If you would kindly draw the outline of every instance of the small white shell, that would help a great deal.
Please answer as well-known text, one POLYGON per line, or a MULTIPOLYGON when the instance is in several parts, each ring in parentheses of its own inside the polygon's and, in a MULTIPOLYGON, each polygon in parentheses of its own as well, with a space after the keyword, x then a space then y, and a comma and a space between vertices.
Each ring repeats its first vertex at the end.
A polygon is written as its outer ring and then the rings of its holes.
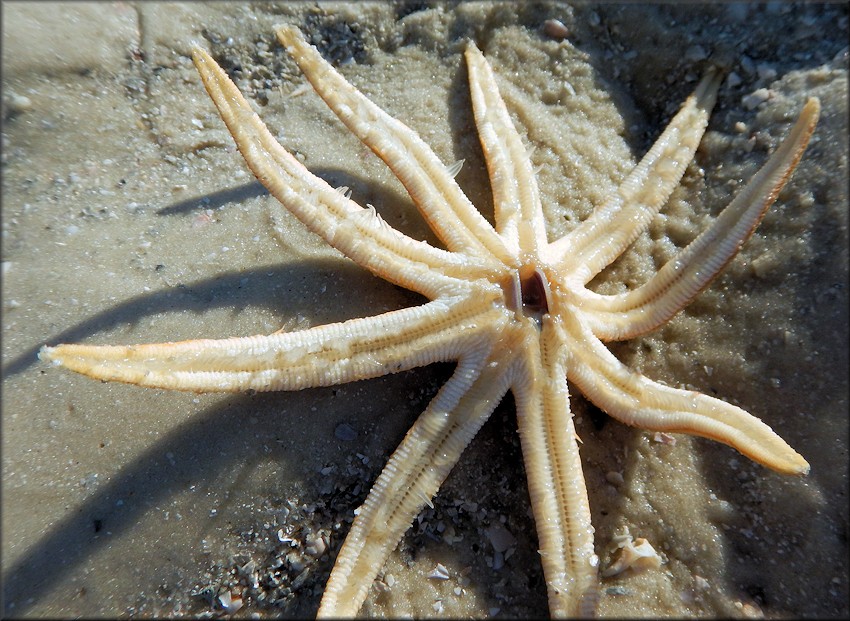
POLYGON ((630 568, 637 570, 656 569, 660 567, 662 559, 654 549, 650 543, 644 538, 639 538, 633 541, 628 541, 622 548, 620 555, 615 562, 602 572, 602 577, 609 577, 620 573, 630 568))

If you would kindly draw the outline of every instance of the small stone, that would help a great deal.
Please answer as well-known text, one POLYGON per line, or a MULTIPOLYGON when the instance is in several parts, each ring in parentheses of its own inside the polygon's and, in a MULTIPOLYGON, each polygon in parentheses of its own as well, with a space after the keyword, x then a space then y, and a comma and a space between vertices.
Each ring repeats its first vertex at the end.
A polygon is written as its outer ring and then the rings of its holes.
POLYGON ((492 564, 488 563, 494 571, 501 570, 504 566, 504 557, 502 553, 496 552, 493 556, 492 560, 492 564))
POLYGON ((335 429, 334 434, 337 439, 341 441, 347 442, 354 441, 357 437, 357 433, 355 429, 350 425, 346 423, 340 423, 335 429))
POLYGON ((766 81, 770 81, 774 80, 777 76, 777 71, 771 65, 765 64, 760 64, 756 66, 756 71, 759 79, 766 81))
POLYGON ((685 60, 689 62, 697 62, 703 60, 709 56, 706 51, 701 45, 693 45, 688 47, 684 55, 685 60))
POLYGON ((546 36, 559 41, 568 37, 569 33, 568 29, 560 20, 554 19, 547 19, 543 25, 543 31, 546 36))
POLYGON ((10 93, 9 94, 5 102, 9 114, 19 114, 28 111, 32 108, 32 100, 27 96, 10 93))
POLYGON ((771 91, 766 88, 760 88, 743 97, 741 101, 743 107, 749 110, 751 110, 759 106, 766 101, 771 98, 771 91))
POLYGON ((624 479, 623 475, 619 472, 614 471, 610 471, 605 475, 607 481, 611 484, 618 487, 622 486, 624 483, 624 479))
POLYGON ((516 543, 516 539, 509 530, 508 530, 503 526, 498 524, 489 527, 486 532, 488 538, 495 551, 499 553, 504 553, 505 551, 516 543))

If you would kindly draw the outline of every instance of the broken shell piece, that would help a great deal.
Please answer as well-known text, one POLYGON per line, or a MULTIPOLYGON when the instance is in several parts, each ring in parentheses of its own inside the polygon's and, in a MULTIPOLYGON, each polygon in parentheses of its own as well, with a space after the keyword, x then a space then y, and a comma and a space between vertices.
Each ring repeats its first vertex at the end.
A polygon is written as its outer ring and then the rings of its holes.
POLYGON ((449 574, 447 568, 440 563, 439 562, 436 566, 426 577, 430 579, 447 580, 449 579, 449 574))
POLYGON ((662 432, 656 432, 653 437, 653 439, 655 442, 670 446, 676 446, 676 438, 668 433, 662 432))
POLYGON ((627 569, 632 568, 636 570, 655 569, 660 567, 662 559, 647 540, 644 538, 638 538, 633 542, 629 541, 622 548, 620 555, 614 563, 601 573, 603 577, 607 577, 619 574, 627 569))
POLYGON ((396 583, 396 579, 395 579, 393 574, 389 573, 383 576, 380 573, 373 583, 375 588, 380 592, 384 593, 389 592, 396 583))
POLYGON ((291 547, 297 547, 297 541, 289 537, 285 532, 283 528, 282 528, 277 531, 277 536, 278 540, 282 543, 287 544, 291 547))
POLYGON ((218 600, 224 610, 228 614, 233 614, 242 608, 243 603, 240 595, 233 596, 229 591, 226 590, 218 595, 218 600))
POLYGON ((612 537, 612 541, 618 548, 622 548, 629 544, 633 543, 633 536, 630 534, 628 526, 623 526, 623 533, 614 533, 612 537))
POLYGON ((305 543, 305 553, 317 559, 326 551, 327 547, 323 537, 317 533, 313 533, 306 538, 305 543))

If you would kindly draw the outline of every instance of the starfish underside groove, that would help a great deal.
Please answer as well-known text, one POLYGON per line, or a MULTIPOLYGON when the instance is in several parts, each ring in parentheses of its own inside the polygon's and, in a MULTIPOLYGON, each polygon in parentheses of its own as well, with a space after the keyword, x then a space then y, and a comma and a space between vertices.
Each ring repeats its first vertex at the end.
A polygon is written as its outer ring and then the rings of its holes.
POLYGON ((549 243, 532 164, 500 96, 490 64, 472 42, 465 52, 475 121, 493 189, 495 227, 478 212, 454 180, 452 167, 446 167, 416 133, 378 108, 334 70, 294 27, 280 27, 277 36, 317 92, 348 129, 376 153, 399 178, 445 249, 412 239, 387 225, 375 212, 352 201, 345 188, 334 188, 312 174, 278 143, 227 76, 206 52, 196 48, 192 56, 207 90, 253 173, 289 211, 341 253, 380 277, 426 296, 430 301, 418 306, 305 330, 239 338, 127 346, 62 345, 42 348, 40 357, 97 379, 188 391, 296 390, 380 376, 440 361, 457 361, 456 369, 396 449, 359 510, 333 568, 319 610, 319 616, 356 615, 385 560, 423 506, 431 500, 465 448, 508 390, 513 391, 524 463, 552 616, 592 615, 598 598, 598 573, 588 501, 569 402, 568 378, 597 406, 621 422, 646 429, 694 434, 726 443, 757 462, 782 473, 806 474, 809 464, 765 424, 738 407, 700 393, 672 388, 652 381, 622 365, 602 343, 631 338, 661 326, 710 283, 752 233, 798 163, 817 122, 819 103, 810 98, 791 132, 754 178, 703 232, 643 285, 619 295, 601 295, 585 286, 630 246, 668 199, 692 159, 706 127, 721 80, 710 70, 652 147, 605 204, 565 236, 549 243))

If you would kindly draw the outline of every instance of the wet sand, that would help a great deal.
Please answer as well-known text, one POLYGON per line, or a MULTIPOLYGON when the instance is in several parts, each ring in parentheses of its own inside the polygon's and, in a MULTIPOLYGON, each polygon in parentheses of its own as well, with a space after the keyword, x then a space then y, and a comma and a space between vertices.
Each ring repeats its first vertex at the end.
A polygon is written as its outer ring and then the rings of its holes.
MULTIPOLYGON (((506 101, 531 146, 552 240, 567 231, 600 204, 663 128, 709 63, 725 64, 730 71, 697 158, 668 206, 628 253, 594 283, 607 293, 637 285, 700 232, 777 146, 809 95, 821 98, 822 119, 803 162, 754 236, 716 282, 664 328, 612 348, 619 359, 653 379, 717 396, 760 416, 812 463, 811 475, 799 480, 771 473, 722 445, 677 435, 673 446, 609 419, 572 391, 602 568, 616 558, 616 534, 647 538, 665 560, 660 568, 603 579, 600 614, 614 616, 692 616, 843 617, 848 614, 847 501, 847 9, 838 5, 643 6, 538 4, 518 12, 486 2, 423 10, 392 4, 345 5, 57 4, 3 3, 3 469, 2 548, 5 616, 197 615, 220 609, 217 593, 245 594, 238 616, 312 616, 350 520, 391 451, 451 371, 449 364, 326 389, 251 395, 193 395, 94 382, 36 361, 38 347, 61 342, 134 343, 261 334, 375 314, 422 301, 349 263, 281 209, 252 178, 205 93, 188 55, 194 41, 212 49, 275 133, 311 170, 374 207, 394 228, 433 241, 400 184, 327 110, 274 40, 273 25, 291 23, 337 44, 327 47, 343 74, 377 104, 415 129, 447 164, 465 159, 458 182, 488 218, 493 207, 473 124, 461 55, 466 37, 474 39, 494 65, 506 101), (547 18, 562 20, 570 36, 558 42, 540 30, 547 18)), ((542 616, 548 612, 510 397, 505 399, 389 561, 361 613, 374 616, 542 616), (438 562, 450 579, 428 579, 438 562)))

